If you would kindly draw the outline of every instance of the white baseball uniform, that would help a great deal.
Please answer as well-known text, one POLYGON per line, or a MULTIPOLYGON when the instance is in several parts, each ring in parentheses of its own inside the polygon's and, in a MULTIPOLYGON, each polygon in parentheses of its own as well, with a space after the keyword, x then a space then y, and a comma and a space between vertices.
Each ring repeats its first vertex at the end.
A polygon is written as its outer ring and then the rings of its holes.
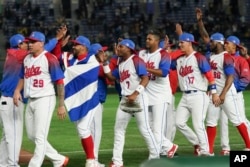
MULTIPOLYGON (((247 129, 248 133, 249 136, 250 132, 250 125, 249 121, 246 117, 245 113, 245 109, 244 98, 242 92, 249 83, 250 79, 249 71, 249 67, 247 62, 244 58, 236 56, 234 56, 230 59, 234 59, 234 66, 235 72, 233 73, 234 75, 234 89, 235 87, 237 93, 233 95, 236 99, 237 97, 237 100, 232 102, 233 103, 237 103, 237 108, 238 112, 236 112, 240 114, 241 121, 245 122, 245 125, 247 129)), ((221 139, 221 144, 222 150, 230 150, 229 142, 228 125, 228 114, 221 113, 220 117, 220 121, 221 127, 220 125, 221 139)), ((236 126, 237 126, 241 124, 242 123, 238 123, 238 125, 236 124, 233 125, 236 126)))
MULTIPOLYGON (((123 162, 122 154, 125 141, 125 135, 126 129, 130 119, 134 116, 137 122, 139 130, 147 144, 149 151, 149 159, 155 158, 159 158, 159 150, 153 134, 149 126, 148 115, 148 98, 145 91, 138 95, 137 99, 139 102, 143 110, 140 112, 134 114, 130 114, 125 112, 120 109, 120 104, 119 104, 116 115, 115 130, 114 145, 113 152, 113 156, 112 160, 115 165, 122 166, 123 162)), ((125 61, 120 62, 118 70, 113 71, 113 75, 119 79, 120 79, 120 82, 122 90, 121 93, 123 97, 131 94, 135 91, 138 86, 140 82, 140 76, 147 75, 145 63, 137 56, 133 55, 125 61)))
POLYGON ((47 140, 50 124, 56 103, 55 91, 53 82, 64 78, 63 73, 56 58, 56 57, 44 50, 41 54, 35 57, 31 54, 27 55, 24 60, 22 72, 20 76, 24 79, 24 96, 29 98, 25 114, 25 118, 27 134, 28 138, 33 141, 36 145, 34 152, 34 154, 29 163, 29 167, 39 167, 42 165, 45 155, 52 160, 54 167, 58 167, 65 161, 65 157, 61 155, 51 146, 47 140))
MULTIPOLYGON (((230 115, 232 121, 235 126, 237 126, 241 123, 241 119, 239 115, 239 110, 238 108, 236 95, 237 93, 233 83, 232 84, 226 95, 224 103, 219 107, 215 107, 212 102, 211 97, 206 120, 207 130, 209 140, 214 140, 215 136, 211 130, 212 127, 216 127, 218 122, 218 120, 221 116, 222 121, 223 121, 223 114, 220 112, 225 112, 226 115, 230 115)), ((224 52, 222 52, 218 54, 214 54, 210 56, 210 62, 214 76, 216 85, 217 85, 217 93, 220 95, 225 85, 226 80, 228 75, 233 75, 234 73, 234 67, 233 62, 234 64, 232 57, 224 52)), ((229 151, 229 148, 225 148, 230 146, 226 146, 228 142, 228 140, 223 140, 224 149, 229 151)), ((227 136, 222 136, 221 135, 222 139, 227 138, 227 136)), ((214 148, 210 148, 210 152, 213 153, 213 149, 214 148)), ((225 122, 222 122, 222 126, 224 124, 224 123, 225 122)), ((213 145, 210 145, 210 147, 213 147, 213 145)))
POLYGON ((170 57, 166 51, 160 48, 155 51, 156 52, 150 53, 146 50, 142 50, 139 52, 139 56, 146 62, 147 68, 156 69, 161 69, 163 74, 163 76, 159 77, 154 75, 150 73, 148 73, 149 78, 149 82, 146 88, 146 92, 149 98, 149 103, 150 121, 152 130, 156 140, 159 145, 159 149, 163 148, 166 152, 170 150, 173 146, 173 144, 169 139, 165 138, 164 137, 164 130, 163 130, 166 124, 166 119, 165 119, 168 106, 172 101, 172 93, 170 85, 170 83, 168 75, 170 67, 171 62, 170 57))
POLYGON ((29 53, 25 50, 15 49, 8 49, 3 71, 3 76, 2 81, 0 85, 1 96, 0 101, 0 121, 3 128, 3 133, 0 144, 0 167, 11 166, 18 166, 20 150, 21 148, 23 133, 23 121, 24 105, 27 101, 27 99, 23 99, 23 101, 19 101, 18 107, 14 105, 13 100, 13 94, 19 79, 19 75, 22 64, 24 57, 29 53))
POLYGON ((199 145, 201 154, 208 154, 209 149, 208 146, 208 141, 205 127, 204 122, 206 115, 209 102, 209 98, 206 93, 208 85, 208 82, 204 75, 206 72, 210 71, 210 67, 208 62, 205 57, 197 52, 195 51, 189 55, 186 55, 179 58, 173 63, 173 67, 176 67, 178 75, 179 85, 180 88, 183 93, 180 101, 177 108, 176 113, 176 125, 182 134, 186 137, 188 141, 194 145, 199 145), (190 116, 192 117, 192 120, 194 131, 186 124, 190 116))

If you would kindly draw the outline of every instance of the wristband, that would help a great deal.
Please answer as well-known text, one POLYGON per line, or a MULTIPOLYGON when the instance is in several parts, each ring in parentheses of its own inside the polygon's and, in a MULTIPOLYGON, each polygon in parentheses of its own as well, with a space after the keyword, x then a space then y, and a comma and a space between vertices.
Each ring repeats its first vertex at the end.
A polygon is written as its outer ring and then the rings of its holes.
POLYGON ((212 89, 211 92, 211 94, 216 94, 217 92, 217 90, 216 89, 212 89))
POLYGON ((144 90, 144 86, 140 85, 138 85, 138 87, 136 89, 137 93, 138 91, 140 95, 144 90))
POLYGON ((216 91, 216 84, 212 84, 208 86, 208 89, 211 90, 215 89, 216 91))
POLYGON ((104 65, 106 66, 103 66, 104 73, 106 74, 110 72, 111 72, 111 70, 108 65, 104 65))
POLYGON ((109 60, 108 62, 107 60, 103 62, 103 64, 104 66, 109 65, 109 60))
POLYGON ((217 93, 216 86, 216 84, 211 84, 210 86, 209 84, 209 89, 213 95, 214 94, 217 93))

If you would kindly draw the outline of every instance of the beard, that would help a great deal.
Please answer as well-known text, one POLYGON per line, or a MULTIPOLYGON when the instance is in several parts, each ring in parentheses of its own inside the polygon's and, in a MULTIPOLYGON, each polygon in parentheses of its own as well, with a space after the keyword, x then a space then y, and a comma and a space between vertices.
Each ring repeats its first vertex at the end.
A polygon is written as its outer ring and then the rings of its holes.
POLYGON ((74 49, 72 51, 74 58, 77 58, 78 56, 78 51, 74 49))

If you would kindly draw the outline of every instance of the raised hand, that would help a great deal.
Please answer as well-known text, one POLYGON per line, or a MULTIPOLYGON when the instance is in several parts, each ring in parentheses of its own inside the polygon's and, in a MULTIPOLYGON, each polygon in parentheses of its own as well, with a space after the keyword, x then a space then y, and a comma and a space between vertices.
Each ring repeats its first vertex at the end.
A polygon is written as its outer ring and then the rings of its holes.
POLYGON ((248 53, 248 49, 246 47, 242 46, 241 45, 240 51, 240 55, 246 58, 250 57, 249 56, 248 53))
POLYGON ((181 35, 183 33, 181 24, 177 23, 176 26, 176 31, 177 35, 181 35))
POLYGON ((196 17, 198 21, 202 19, 202 12, 200 8, 196 8, 195 12, 196 10, 196 17))

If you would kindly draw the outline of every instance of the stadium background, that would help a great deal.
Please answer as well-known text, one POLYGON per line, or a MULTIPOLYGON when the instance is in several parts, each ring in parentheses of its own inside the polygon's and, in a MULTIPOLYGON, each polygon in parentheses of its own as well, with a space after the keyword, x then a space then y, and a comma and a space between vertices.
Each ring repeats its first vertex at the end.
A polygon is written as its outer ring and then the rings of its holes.
MULTIPOLYGON (((98 42, 109 47, 111 52, 114 43, 119 37, 130 38, 135 41, 137 49, 143 48, 145 39, 145 34, 148 29, 152 27, 157 27, 161 29, 163 33, 168 34, 172 43, 177 43, 176 39, 178 39, 174 31, 175 27, 175 23, 179 22, 183 25, 183 30, 193 33, 197 41, 202 41, 200 40, 196 22, 195 7, 201 8, 204 14, 203 20, 207 29, 210 34, 218 31, 224 33, 225 36, 234 35, 238 36, 243 44, 250 48, 250 9, 249 11, 250 4, 250 0, 41 0, 0 0, 0 78, 2 75, 2 69, 5 56, 5 50, 8 46, 8 40, 10 36, 16 33, 21 33, 28 37, 31 31, 36 30, 44 32, 48 40, 54 36, 57 28, 62 24, 67 24, 72 38, 78 35, 85 35, 93 42, 98 42)), ((206 46, 200 45, 198 49, 202 51, 206 46)))

